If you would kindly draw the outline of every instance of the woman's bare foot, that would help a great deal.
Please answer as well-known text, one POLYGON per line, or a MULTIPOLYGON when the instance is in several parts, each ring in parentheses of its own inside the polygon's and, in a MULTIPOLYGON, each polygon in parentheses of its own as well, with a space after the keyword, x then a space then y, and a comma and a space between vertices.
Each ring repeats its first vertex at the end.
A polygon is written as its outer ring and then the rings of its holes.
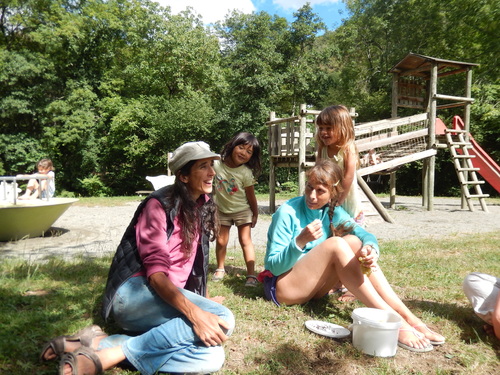
POLYGON ((87 347, 83 347, 74 352, 65 354, 61 359, 60 368, 60 374, 67 375, 71 375, 75 373, 86 375, 91 375, 102 374, 106 369, 107 371, 126 359, 121 346, 111 348, 107 348, 97 351, 87 347))
POLYGON ((357 300, 356 296, 349 291, 347 290, 345 293, 340 296, 337 300, 343 302, 352 302, 357 300))
POLYGON ((89 348, 81 348, 73 353, 69 353, 64 355, 61 361, 62 371, 59 373, 66 375, 81 374, 86 375, 90 375, 101 374, 103 370, 101 362, 99 356, 99 352, 95 352, 89 348))
POLYGON ((409 350, 415 349, 417 351, 428 351, 432 350, 432 346, 430 344, 429 340, 424 337, 425 336, 412 328, 401 328, 399 331, 398 340, 398 344, 403 347, 409 350))
POLYGON ((436 332, 432 330, 426 325, 423 323, 412 326, 416 329, 416 330, 424 335, 429 341, 432 345, 441 345, 445 343, 445 337, 436 332))
POLYGON ((72 336, 59 336, 45 344, 40 357, 42 361, 50 361, 55 359, 65 353, 73 352, 83 346, 86 346, 96 350, 101 340, 107 336, 98 325, 93 325, 84 328, 72 336))
MULTIPOLYGON (((71 352, 81 347, 81 344, 79 340, 77 341, 70 341, 66 339, 62 339, 64 343, 64 353, 71 352)), ((42 353, 41 358, 44 361, 49 361, 54 360, 59 357, 59 355, 55 353, 53 348, 52 346, 48 346, 44 352, 42 353)))

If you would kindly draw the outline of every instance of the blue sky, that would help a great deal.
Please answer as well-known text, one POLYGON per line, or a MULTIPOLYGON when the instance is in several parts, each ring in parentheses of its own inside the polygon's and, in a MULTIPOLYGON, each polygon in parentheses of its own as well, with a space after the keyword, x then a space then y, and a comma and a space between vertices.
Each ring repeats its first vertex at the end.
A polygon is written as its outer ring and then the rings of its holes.
MULTIPOLYGON (((244 13, 248 13, 264 11, 272 15, 276 14, 279 16, 287 18, 290 22, 294 20, 293 14, 308 1, 306 0, 217 0, 213 1, 207 0, 153 0, 159 3, 163 6, 171 6, 172 13, 176 14, 183 10, 189 6, 193 8, 195 12, 201 15, 204 22, 208 24, 224 19, 230 10, 237 9, 244 13)), ((344 5, 341 0, 309 0, 314 12, 319 15, 330 31, 341 25, 342 18, 347 18, 347 13, 344 5)))

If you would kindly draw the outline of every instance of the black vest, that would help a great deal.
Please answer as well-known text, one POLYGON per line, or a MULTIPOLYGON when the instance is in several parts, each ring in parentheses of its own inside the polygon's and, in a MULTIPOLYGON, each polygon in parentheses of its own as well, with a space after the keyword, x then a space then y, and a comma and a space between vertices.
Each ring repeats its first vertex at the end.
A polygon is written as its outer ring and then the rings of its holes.
MULTIPOLYGON (((141 213, 149 199, 157 199, 166 211, 166 192, 174 187, 171 185, 162 188, 152 193, 141 202, 137 209, 118 246, 110 268, 103 298, 103 304, 101 313, 105 321, 109 316, 114 296, 119 287, 134 274, 140 271, 143 265, 137 248, 136 241, 135 226, 141 213)), ((206 289, 209 258, 209 242, 207 234, 203 232, 202 237, 195 256, 194 264, 189 277, 184 288, 200 295, 206 296, 206 289)), ((178 203, 177 201, 175 207, 167 213, 167 237, 170 237, 174 228, 174 219, 177 214, 178 208, 178 203)))

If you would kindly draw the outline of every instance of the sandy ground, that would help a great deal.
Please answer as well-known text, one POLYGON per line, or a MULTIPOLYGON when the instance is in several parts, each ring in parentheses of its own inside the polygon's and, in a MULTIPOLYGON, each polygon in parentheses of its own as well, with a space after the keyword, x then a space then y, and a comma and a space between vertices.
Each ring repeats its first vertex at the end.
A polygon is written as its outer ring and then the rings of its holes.
MULTIPOLYGON (((80 255, 94 257, 113 253, 139 202, 113 207, 88 207, 73 205, 55 222, 51 229, 51 235, 12 242, 0 242, 0 253, 1 259, 22 257, 32 261, 45 259, 52 256, 74 257, 80 255)), ((489 213, 485 213, 478 205, 474 212, 461 208, 460 198, 435 198, 433 211, 428 211, 422 206, 420 197, 397 197, 395 210, 387 210, 395 223, 385 222, 370 205, 366 211, 371 214, 367 218, 367 230, 375 234, 381 242, 395 239, 426 238, 434 238, 500 231, 500 204, 488 204, 489 213)), ((266 244, 266 234, 271 218, 266 214, 269 210, 269 202, 258 202, 262 213, 252 235, 255 246, 260 249, 264 249, 266 244)), ((229 246, 238 246, 235 229, 232 229, 229 246)), ((387 207, 389 198, 380 200, 387 207)), ((277 206, 282 202, 276 202, 277 206)))

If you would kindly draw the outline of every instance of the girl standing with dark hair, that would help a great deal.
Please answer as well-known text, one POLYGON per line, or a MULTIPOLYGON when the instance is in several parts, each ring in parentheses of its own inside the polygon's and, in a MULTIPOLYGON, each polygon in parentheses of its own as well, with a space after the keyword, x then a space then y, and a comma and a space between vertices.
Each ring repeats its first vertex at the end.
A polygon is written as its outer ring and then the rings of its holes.
POLYGON ((219 281, 225 276, 225 261, 231 225, 235 225, 238 229, 238 238, 243 251, 247 272, 245 285, 253 288, 258 283, 255 274, 255 253, 251 235, 251 228, 255 227, 258 217, 258 206, 254 189, 255 179, 261 172, 261 151, 259 142, 255 136, 246 132, 242 132, 235 135, 223 148, 221 154, 221 160, 214 163, 216 174, 215 180, 216 186, 215 200, 218 206, 219 216, 221 227, 216 243, 217 268, 213 276, 213 281, 219 281))

